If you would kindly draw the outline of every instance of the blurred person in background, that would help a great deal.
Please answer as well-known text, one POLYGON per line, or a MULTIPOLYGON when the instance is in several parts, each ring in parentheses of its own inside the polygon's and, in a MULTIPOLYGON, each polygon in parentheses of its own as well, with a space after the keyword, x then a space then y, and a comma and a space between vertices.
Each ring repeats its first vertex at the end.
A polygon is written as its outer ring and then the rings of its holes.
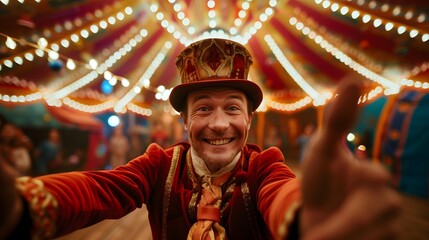
POLYGON ((60 133, 58 129, 49 129, 47 138, 36 148, 35 153, 35 157, 36 175, 44 175, 50 173, 57 172, 62 164, 62 146, 60 133))
POLYGON ((299 149, 299 161, 302 163, 304 155, 305 152, 309 142, 315 130, 315 126, 312 124, 307 124, 304 128, 303 132, 297 137, 296 142, 297 145, 299 149))
POLYGON ((24 134, 20 128, 11 123, 6 123, 1 127, 0 134, 0 144, 2 148, 5 148, 5 151, 9 152, 10 156, 13 166, 17 169, 18 173, 22 176, 31 174, 32 162, 31 155, 32 147, 32 143, 30 139, 24 134))
POLYGON ((267 127, 266 135, 264 137, 264 149, 266 149, 270 147, 279 147, 279 149, 282 145, 282 139, 279 134, 279 129, 276 128, 276 126, 270 124, 267 127))
POLYGON ((166 132, 166 127, 163 121, 159 119, 155 119, 152 123, 151 128, 151 132, 150 136, 151 138, 151 142, 157 143, 158 144, 163 147, 167 147, 170 143, 169 144, 170 137, 167 131, 166 132))
POLYGON ((109 154, 109 160, 110 167, 109 165, 108 169, 113 169, 126 163, 128 159, 128 153, 130 149, 130 145, 127 136, 123 133, 123 129, 121 124, 113 129, 113 133, 109 140, 108 150, 109 154))

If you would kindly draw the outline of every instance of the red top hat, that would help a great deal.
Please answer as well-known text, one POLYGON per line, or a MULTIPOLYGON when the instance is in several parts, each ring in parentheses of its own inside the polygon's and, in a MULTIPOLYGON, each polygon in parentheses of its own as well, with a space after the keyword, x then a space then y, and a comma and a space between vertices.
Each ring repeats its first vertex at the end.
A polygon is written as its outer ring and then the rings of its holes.
POLYGON ((257 84, 247 79, 249 68, 252 63, 252 59, 250 54, 244 46, 231 40, 221 39, 205 39, 194 43, 183 49, 176 59, 176 65, 180 73, 181 83, 172 89, 169 98, 171 104, 176 111, 181 112, 185 106, 186 99, 189 92, 208 87, 231 87, 243 91, 253 103, 253 111, 257 109, 263 98, 261 89, 257 84))

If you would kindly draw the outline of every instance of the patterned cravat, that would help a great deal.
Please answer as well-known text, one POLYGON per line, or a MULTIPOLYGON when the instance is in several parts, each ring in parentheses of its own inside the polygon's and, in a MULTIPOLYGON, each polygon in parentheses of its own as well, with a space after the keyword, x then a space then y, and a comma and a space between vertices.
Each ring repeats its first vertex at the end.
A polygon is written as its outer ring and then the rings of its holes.
POLYGON ((221 186, 229 177, 231 173, 229 172, 225 174, 214 179, 209 176, 204 176, 202 180, 202 195, 200 201, 197 206, 197 222, 193 225, 189 231, 187 239, 190 240, 226 240, 226 233, 224 228, 220 224, 220 208, 222 200, 222 193, 221 186))

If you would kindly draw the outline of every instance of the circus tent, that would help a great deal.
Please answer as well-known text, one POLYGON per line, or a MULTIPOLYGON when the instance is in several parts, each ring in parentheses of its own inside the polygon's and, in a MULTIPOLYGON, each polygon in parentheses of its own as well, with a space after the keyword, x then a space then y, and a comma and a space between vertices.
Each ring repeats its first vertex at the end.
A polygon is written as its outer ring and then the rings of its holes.
POLYGON ((41 104, 51 116, 60 122, 97 129, 103 123, 97 116, 108 113, 120 115, 133 114, 139 117, 150 118, 159 113, 177 114, 170 108, 167 100, 171 88, 180 82, 175 65, 175 57, 181 49, 197 39, 215 37, 232 39, 240 42, 249 48, 254 60, 254 64, 249 77, 264 89, 264 102, 258 110, 259 115, 272 113, 288 115, 298 114, 312 109, 316 112, 332 99, 335 86, 346 77, 357 77, 363 82, 365 89, 360 100, 361 104, 366 105, 410 88, 422 91, 429 89, 428 77, 429 57, 429 2, 422 0, 350 0, 346 1, 324 0, 279 0, 261 1, 239 0, 226 1, 216 0, 203 1, 187 0, 154 1, 104 0, 64 0, 60 1, 42 0, 13 1, 1 0, 0 7, 0 104, 4 110, 2 114, 12 114, 11 108, 41 104))

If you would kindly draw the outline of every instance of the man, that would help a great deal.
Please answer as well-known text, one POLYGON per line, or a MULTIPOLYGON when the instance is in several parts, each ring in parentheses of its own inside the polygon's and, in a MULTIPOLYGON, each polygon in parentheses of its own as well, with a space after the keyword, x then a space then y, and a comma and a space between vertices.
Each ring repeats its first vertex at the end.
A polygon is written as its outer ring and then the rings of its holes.
MULTIPOLYGON (((170 96, 170 104, 181 113, 190 143, 179 143, 165 149, 155 144, 149 146, 146 153, 125 165, 110 171, 77 172, 19 179, 17 185, 24 204, 18 200, 18 195, 10 185, 1 189, 2 225, 3 237, 7 234, 25 233, 32 229, 32 233, 43 238, 52 238, 93 224, 107 218, 119 218, 145 203, 149 212, 149 218, 154 239, 278 239, 286 238, 323 239, 375 239, 392 238, 395 234, 399 204, 398 196, 388 185, 390 177, 381 167, 356 162, 343 144, 343 136, 352 125, 356 112, 356 103, 360 93, 358 85, 351 83, 341 85, 335 103, 329 107, 324 123, 309 147, 303 169, 304 177, 302 183, 284 163, 284 158, 278 147, 262 151, 257 146, 246 144, 253 113, 262 101, 262 93, 258 85, 246 79, 251 62, 251 55, 242 45, 228 40, 216 39, 207 39, 192 44, 183 50, 176 60, 183 83, 173 89, 170 96)), ((6 178, 7 168, 2 168, 1 179, 6 184, 11 178, 6 178)))

